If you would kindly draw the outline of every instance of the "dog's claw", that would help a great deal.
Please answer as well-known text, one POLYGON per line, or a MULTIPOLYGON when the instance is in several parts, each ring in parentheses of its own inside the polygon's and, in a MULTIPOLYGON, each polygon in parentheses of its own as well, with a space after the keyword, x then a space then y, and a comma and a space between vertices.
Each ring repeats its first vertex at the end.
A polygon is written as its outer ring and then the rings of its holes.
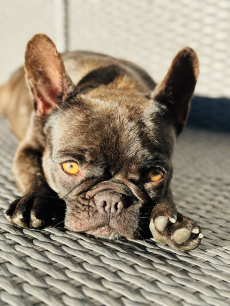
POLYGON ((199 236, 200 240, 201 239, 204 237, 203 233, 200 233, 199 236))
POLYGON ((191 236, 191 231, 186 228, 181 228, 177 230, 176 230, 173 235, 172 237, 174 241, 178 244, 181 244, 188 240, 191 236))
POLYGON ((199 233, 199 229, 198 228, 194 228, 192 231, 192 233, 197 234, 199 233))
POLYGON ((172 223, 176 223, 176 218, 175 217, 173 218, 169 218, 169 221, 172 223))

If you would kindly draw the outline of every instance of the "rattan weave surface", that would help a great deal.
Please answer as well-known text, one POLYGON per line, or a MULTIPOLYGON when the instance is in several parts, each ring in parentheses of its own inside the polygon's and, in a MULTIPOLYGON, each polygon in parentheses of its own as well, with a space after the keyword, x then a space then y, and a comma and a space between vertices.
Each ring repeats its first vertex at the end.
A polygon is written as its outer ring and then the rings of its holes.
POLYGON ((0 117, 0 305, 29 306, 48 305, 52 306, 67 305, 87 306, 92 305, 125 306, 140 305, 163 305, 167 306, 210 305, 230 306, 230 195, 230 143, 229 139, 230 127, 230 105, 228 101, 195 98, 189 123, 178 143, 174 159, 173 191, 180 211, 195 219, 202 226, 205 237, 199 249, 186 253, 175 252, 166 246, 161 246, 152 241, 112 241, 86 237, 85 235, 55 228, 39 231, 24 229, 12 226, 5 219, 3 213, 11 201, 19 195, 14 185, 14 180, 10 169, 17 142, 9 129, 7 121, 0 117))

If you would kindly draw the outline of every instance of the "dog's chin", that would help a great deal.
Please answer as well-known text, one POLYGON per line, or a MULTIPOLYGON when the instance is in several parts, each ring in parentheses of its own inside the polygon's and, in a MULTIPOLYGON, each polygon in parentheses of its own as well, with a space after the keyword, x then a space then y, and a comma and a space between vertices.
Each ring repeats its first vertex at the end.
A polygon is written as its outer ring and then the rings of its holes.
POLYGON ((98 237, 110 239, 115 240, 113 239, 118 239, 122 237, 124 237, 129 238, 121 234, 112 228, 108 225, 107 225, 94 230, 90 230, 85 233, 98 237))

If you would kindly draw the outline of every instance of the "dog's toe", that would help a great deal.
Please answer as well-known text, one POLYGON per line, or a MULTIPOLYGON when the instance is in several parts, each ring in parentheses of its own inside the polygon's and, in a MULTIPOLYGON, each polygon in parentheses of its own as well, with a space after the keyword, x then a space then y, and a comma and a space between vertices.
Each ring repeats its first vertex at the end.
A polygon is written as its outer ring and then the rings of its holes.
POLYGON ((25 217, 24 218, 23 214, 19 213, 15 213, 15 215, 14 213, 11 219, 11 222, 21 227, 26 227, 27 225, 25 217))
POLYGON ((34 228, 38 228, 43 227, 45 222, 42 220, 38 218, 37 218, 35 214, 31 213, 30 222, 30 227, 34 228))
POLYGON ((193 220, 178 213, 177 216, 170 217, 161 215, 156 217, 155 220, 152 216, 149 227, 154 239, 161 244, 167 244, 173 248, 178 250, 185 251, 191 250, 197 247, 200 243, 203 236, 200 228, 193 220))
POLYGON ((176 223, 174 227, 172 227, 171 242, 170 241, 171 246, 178 250, 187 251, 191 250, 199 246, 200 243, 203 236, 201 229, 193 220, 184 216, 180 214, 179 213, 180 218, 179 218, 181 222, 176 223))
POLYGON ((163 233, 159 232, 155 225, 155 222, 152 220, 151 219, 149 227, 152 234, 155 240, 161 244, 167 244, 167 240, 165 236, 161 234, 163 233))
POLYGON ((15 200, 10 204, 8 208, 5 212, 4 214, 5 214, 6 219, 10 222, 12 222, 12 217, 15 211, 17 205, 20 201, 20 199, 17 199, 15 200))
POLYGON ((156 228, 159 232, 163 232, 165 229, 167 225, 169 220, 168 217, 164 216, 160 216, 156 218, 154 222, 156 228))
POLYGON ((173 233, 172 238, 177 244, 181 244, 187 241, 191 236, 191 231, 189 229, 185 228, 181 228, 177 230, 173 233))
POLYGON ((21 198, 16 200, 10 204, 5 214, 6 219, 10 222, 21 227, 36 228, 43 228, 46 226, 51 226, 63 220, 65 216, 65 202, 57 197, 54 198, 52 194, 47 193, 40 193, 31 191, 33 192, 28 193, 21 198))

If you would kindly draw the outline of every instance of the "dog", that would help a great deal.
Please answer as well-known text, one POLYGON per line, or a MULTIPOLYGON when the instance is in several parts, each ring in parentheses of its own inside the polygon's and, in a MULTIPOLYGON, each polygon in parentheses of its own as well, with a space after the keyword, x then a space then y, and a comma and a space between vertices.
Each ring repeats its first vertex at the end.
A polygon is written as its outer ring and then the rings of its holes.
POLYGON ((172 175, 172 157, 175 143, 185 124, 188 114, 191 100, 199 73, 199 63, 195 52, 189 47, 183 48, 175 57, 163 81, 157 85, 146 71, 131 62, 96 53, 84 51, 68 52, 61 55, 50 38, 43 34, 37 34, 28 42, 25 54, 25 65, 14 73, 9 81, 0 88, 0 112, 8 117, 12 130, 20 141, 14 158, 13 169, 17 187, 23 195, 10 204, 5 214, 8 221, 21 227, 34 228, 42 228, 63 222, 65 227, 69 230, 111 239, 126 238, 130 239, 154 237, 157 242, 168 245, 177 250, 186 251, 196 248, 200 243, 203 236, 200 227, 195 221, 177 212, 170 186, 172 175))

